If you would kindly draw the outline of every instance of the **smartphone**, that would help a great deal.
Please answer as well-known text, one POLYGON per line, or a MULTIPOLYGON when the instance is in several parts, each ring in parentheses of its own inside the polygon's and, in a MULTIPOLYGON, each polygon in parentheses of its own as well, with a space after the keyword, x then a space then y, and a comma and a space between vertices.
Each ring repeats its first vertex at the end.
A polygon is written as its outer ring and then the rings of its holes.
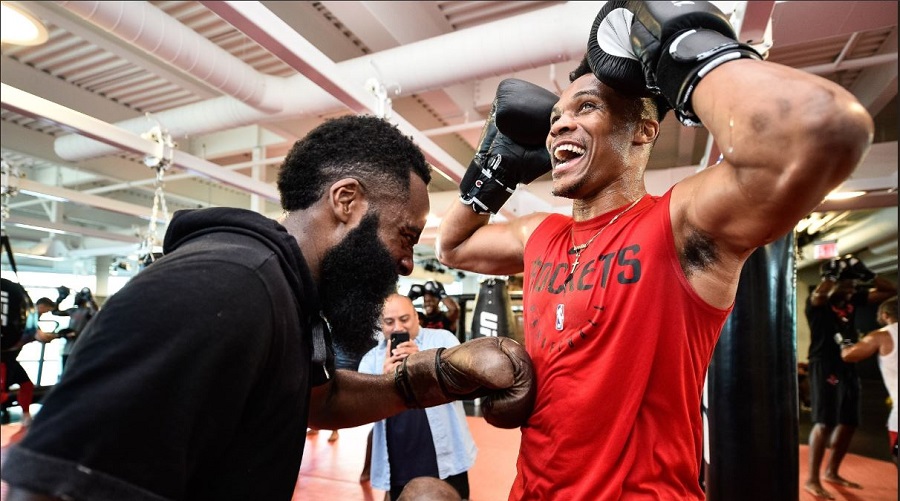
POLYGON ((391 334, 391 345, 392 349, 397 347, 402 343, 409 341, 410 339, 409 333, 405 332, 401 332, 399 333, 395 333, 391 334))

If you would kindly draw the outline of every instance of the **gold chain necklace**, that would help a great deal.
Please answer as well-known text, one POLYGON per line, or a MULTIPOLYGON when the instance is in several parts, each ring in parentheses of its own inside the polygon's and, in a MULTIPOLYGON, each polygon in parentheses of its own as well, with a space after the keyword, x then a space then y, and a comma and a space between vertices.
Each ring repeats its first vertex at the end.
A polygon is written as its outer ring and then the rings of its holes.
POLYGON ((626 208, 622 211, 614 216, 608 223, 601 228, 586 242, 584 244, 576 245, 574 239, 574 224, 570 231, 571 239, 573 246, 569 253, 574 253, 576 257, 574 262, 563 284, 565 286, 573 279, 574 273, 580 262, 580 255, 603 231, 617 221, 622 216, 632 209, 641 199, 642 197, 634 201, 626 208))

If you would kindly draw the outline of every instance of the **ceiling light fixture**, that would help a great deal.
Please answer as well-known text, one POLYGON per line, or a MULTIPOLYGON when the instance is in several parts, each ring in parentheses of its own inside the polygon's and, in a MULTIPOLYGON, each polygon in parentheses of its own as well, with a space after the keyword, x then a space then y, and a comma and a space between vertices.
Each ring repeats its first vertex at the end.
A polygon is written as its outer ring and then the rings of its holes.
POLYGON ((65 260, 65 257, 51 256, 37 255, 33 254, 25 253, 14 252, 13 255, 21 258, 25 258, 38 260, 58 262, 65 260))
POLYGON ((14 226, 21 228, 35 230, 40 231, 57 234, 67 234, 67 232, 63 230, 41 226, 32 225, 20 223, 13 223, 14 226))
POLYGON ((41 198, 53 201, 62 202, 67 202, 68 199, 61 197, 57 196, 34 191, 31 190, 19 189, 18 192, 20 194, 41 198))
POLYGON ((825 200, 845 200, 859 197, 864 195, 867 193, 864 191, 848 191, 844 192, 838 191, 834 191, 826 195, 825 200))
POLYGON ((42 44, 48 40, 48 31, 41 21, 21 6, 12 2, 0 2, 0 42, 28 46, 42 44))

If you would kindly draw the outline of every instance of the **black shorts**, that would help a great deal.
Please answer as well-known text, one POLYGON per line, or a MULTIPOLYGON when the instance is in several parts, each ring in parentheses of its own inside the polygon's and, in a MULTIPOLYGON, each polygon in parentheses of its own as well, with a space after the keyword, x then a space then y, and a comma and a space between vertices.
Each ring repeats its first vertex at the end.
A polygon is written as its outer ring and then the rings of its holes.
POLYGON ((812 413, 811 418, 813 423, 834 427, 839 424, 851 426, 858 426, 860 419, 860 383, 858 377, 853 369, 815 361, 810 361, 809 368, 810 392, 812 413))
POLYGON ((4 386, 3 390, 8 390, 11 385, 15 384, 19 384, 31 381, 27 373, 16 358, 21 350, 13 350, 11 351, 2 352, 2 361, 5 371, 3 384, 4 386))

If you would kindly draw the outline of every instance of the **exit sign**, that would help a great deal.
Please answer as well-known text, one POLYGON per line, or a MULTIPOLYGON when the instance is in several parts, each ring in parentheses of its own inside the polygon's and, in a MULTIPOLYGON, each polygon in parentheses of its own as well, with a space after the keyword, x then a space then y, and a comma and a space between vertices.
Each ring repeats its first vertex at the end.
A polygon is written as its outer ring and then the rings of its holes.
POLYGON ((825 242, 814 244, 814 259, 828 259, 833 258, 838 256, 837 242, 833 241, 829 242, 825 242))

